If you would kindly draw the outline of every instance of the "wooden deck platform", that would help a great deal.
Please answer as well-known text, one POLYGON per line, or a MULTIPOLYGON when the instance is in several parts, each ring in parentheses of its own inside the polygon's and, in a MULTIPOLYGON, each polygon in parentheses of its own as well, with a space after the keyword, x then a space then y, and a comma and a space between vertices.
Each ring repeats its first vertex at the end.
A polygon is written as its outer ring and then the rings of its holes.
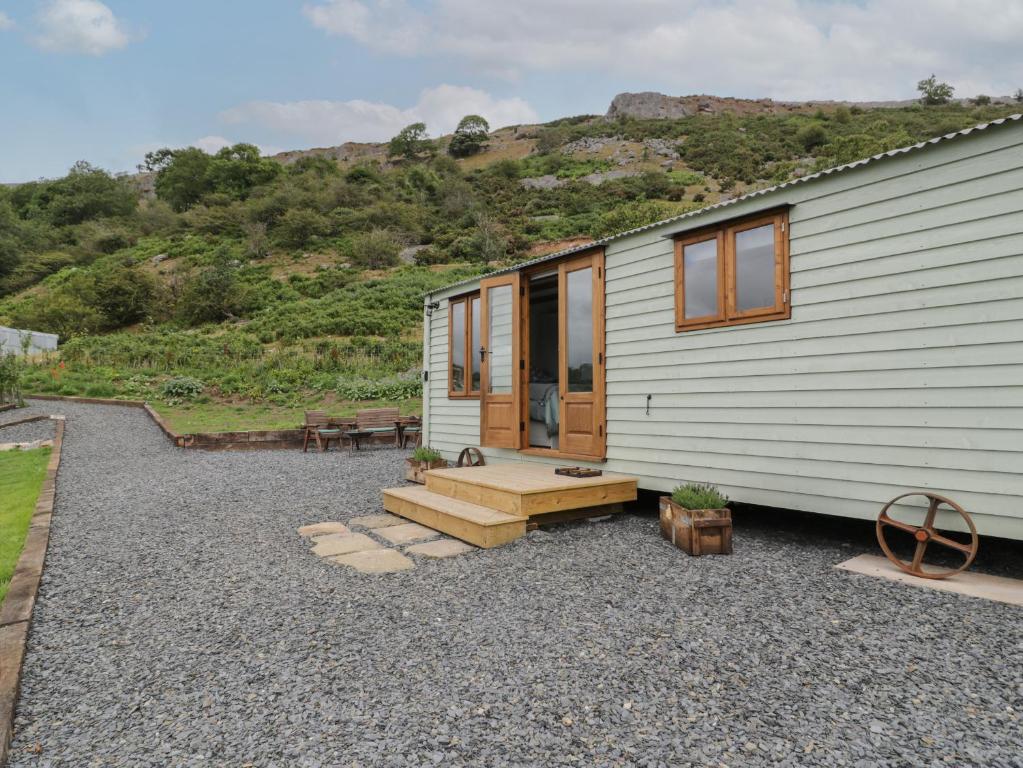
POLYGON ((556 475, 553 466, 522 463, 511 463, 477 467, 435 469, 425 473, 426 487, 384 489, 384 506, 388 511, 482 547, 494 547, 524 535, 529 521, 604 514, 624 502, 635 500, 637 495, 637 479, 629 476, 605 474, 595 478, 575 478, 556 475))

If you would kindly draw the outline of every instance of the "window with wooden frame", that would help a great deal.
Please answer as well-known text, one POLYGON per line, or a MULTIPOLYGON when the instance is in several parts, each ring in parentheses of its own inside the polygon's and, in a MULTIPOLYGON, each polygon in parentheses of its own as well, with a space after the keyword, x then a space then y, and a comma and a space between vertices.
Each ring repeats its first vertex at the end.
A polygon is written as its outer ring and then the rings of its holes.
POLYGON ((449 337, 449 361, 448 394, 449 398, 478 398, 480 394, 480 358, 476 351, 480 343, 480 293, 476 293, 449 300, 448 311, 449 337))
POLYGON ((790 318, 789 278, 788 212, 783 210, 758 215, 679 236, 675 240, 675 301, 676 331, 683 331, 784 319, 790 318))

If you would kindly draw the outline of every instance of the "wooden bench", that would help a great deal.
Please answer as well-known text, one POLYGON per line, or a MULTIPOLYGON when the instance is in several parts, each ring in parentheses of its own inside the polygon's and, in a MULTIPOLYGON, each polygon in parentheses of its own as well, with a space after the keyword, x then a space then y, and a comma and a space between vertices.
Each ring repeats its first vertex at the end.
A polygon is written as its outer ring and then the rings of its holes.
POLYGON ((393 434, 397 437, 398 432, 397 423, 400 418, 399 408, 381 408, 377 409, 368 409, 356 412, 356 429, 360 432, 368 433, 372 435, 383 434, 393 434))

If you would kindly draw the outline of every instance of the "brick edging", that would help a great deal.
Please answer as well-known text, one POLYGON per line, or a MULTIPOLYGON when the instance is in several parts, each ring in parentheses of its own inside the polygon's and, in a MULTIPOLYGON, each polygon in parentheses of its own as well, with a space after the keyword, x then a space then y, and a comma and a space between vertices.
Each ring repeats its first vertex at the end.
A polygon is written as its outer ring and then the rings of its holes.
POLYGON ((56 491, 56 479, 60 464, 65 424, 63 417, 48 417, 37 417, 31 420, 54 419, 55 431, 51 454, 21 554, 16 565, 5 600, 0 608, 0 767, 6 764, 13 732, 15 709, 19 690, 21 670, 29 634, 33 610, 45 562, 56 491))

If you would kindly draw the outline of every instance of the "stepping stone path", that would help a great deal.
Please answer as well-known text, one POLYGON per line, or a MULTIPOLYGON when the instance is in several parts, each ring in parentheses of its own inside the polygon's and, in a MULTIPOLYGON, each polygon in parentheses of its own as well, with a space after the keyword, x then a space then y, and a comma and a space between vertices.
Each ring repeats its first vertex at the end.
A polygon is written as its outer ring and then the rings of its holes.
POLYGON ((406 554, 412 554, 421 555, 433 559, 438 559, 454 557, 478 549, 472 545, 455 539, 444 538, 439 540, 421 543, 405 548, 406 554))
POLYGON ((383 549, 382 545, 364 534, 355 533, 333 534, 319 538, 311 552, 321 557, 326 557, 349 554, 355 552, 374 549, 383 549))
POLYGON ((350 522, 352 526, 370 529, 374 529, 398 525, 405 521, 401 518, 387 513, 372 515, 353 518, 350 522))
POLYGON ((416 523, 406 523, 398 525, 386 527, 378 530, 379 535, 394 544, 402 545, 438 536, 439 532, 416 523))
POLYGON ((353 518, 348 525, 365 529, 373 535, 395 545, 418 543, 406 548, 404 554, 383 544, 366 533, 351 531, 348 526, 339 522, 326 522, 304 525, 297 532, 312 543, 312 553, 332 563, 352 568, 362 573, 373 574, 390 573, 415 568, 415 563, 406 554, 418 555, 432 559, 454 557, 476 549, 476 547, 445 536, 432 529, 390 514, 382 514, 353 518))
POLYGON ((304 537, 314 538, 331 534, 343 534, 348 532, 348 528, 343 524, 339 522, 323 522, 304 526, 298 529, 298 533, 304 537))
POLYGON ((413 561, 396 550, 386 549, 375 550, 356 552, 346 555, 329 558, 332 562, 354 568, 363 573, 387 573, 415 568, 413 561))

